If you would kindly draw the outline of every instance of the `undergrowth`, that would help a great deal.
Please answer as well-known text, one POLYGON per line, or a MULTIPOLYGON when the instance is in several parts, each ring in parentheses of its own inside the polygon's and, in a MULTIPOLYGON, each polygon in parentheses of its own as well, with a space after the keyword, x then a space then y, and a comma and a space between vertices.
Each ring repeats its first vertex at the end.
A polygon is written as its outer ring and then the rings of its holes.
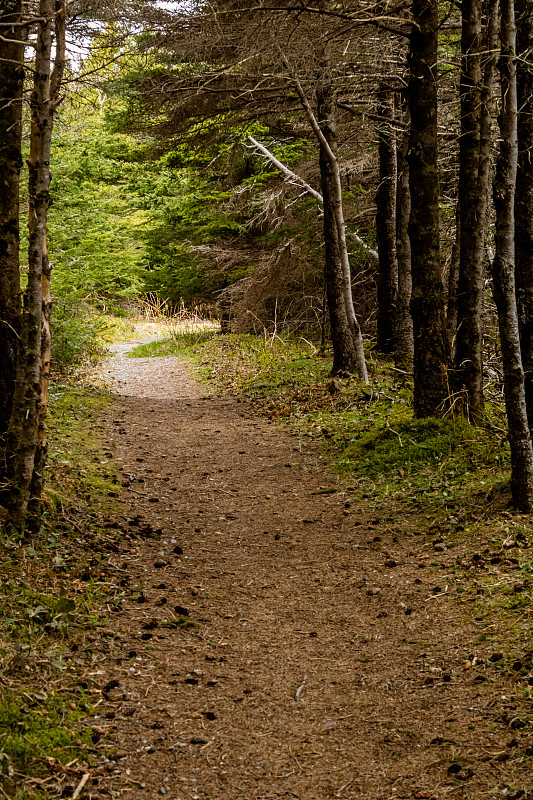
POLYGON ((106 571, 107 520, 117 504, 117 481, 110 454, 106 452, 96 419, 109 403, 106 394, 72 385, 56 385, 52 388, 49 423, 51 445, 41 533, 28 542, 2 542, 2 579, 0 587, 0 791, 17 800, 71 796, 79 782, 98 756, 92 722, 94 693, 101 694, 86 675, 94 668, 93 638, 106 619, 102 611, 105 603, 118 602, 125 589, 113 586, 106 571))

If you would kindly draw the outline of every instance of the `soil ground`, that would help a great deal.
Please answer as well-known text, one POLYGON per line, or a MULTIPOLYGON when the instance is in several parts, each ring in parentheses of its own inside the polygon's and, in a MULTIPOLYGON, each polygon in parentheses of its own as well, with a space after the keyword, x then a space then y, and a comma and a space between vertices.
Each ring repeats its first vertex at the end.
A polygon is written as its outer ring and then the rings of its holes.
POLYGON ((448 595, 445 572, 436 564, 426 537, 407 536, 392 524, 376 530, 363 498, 334 475, 322 450, 257 417, 245 403, 215 393, 193 381, 185 363, 176 358, 127 359, 122 345, 116 357, 106 365, 106 377, 115 394, 114 407, 106 418, 109 448, 120 462, 123 478, 122 508, 131 530, 138 530, 141 538, 121 545, 109 561, 126 583, 144 587, 109 618, 113 644, 97 671, 104 698, 96 722, 112 754, 95 772, 89 795, 181 800, 264 800, 271 798, 388 800, 392 798, 533 798, 531 712, 512 679, 499 674, 481 657, 477 663, 479 628, 459 601, 448 595))

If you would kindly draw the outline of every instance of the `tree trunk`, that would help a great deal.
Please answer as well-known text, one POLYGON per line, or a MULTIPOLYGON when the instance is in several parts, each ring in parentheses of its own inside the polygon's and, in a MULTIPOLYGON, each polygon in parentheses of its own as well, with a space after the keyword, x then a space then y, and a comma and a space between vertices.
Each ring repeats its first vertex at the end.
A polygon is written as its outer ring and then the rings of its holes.
POLYGON ((459 171, 459 268, 457 290, 457 326, 456 330, 454 387, 456 391, 466 391, 466 400, 463 409, 467 417, 474 423, 481 421, 484 407, 483 390, 483 341, 482 320, 484 301, 486 217, 490 182, 491 113, 495 63, 494 54, 490 49, 496 28, 498 4, 493 1, 488 2, 486 36, 482 34, 482 0, 463 0, 461 46, 462 54, 460 88, 461 127, 459 171))
POLYGON ((411 372, 413 364, 413 326, 410 308, 412 289, 411 262, 411 251, 408 230, 411 202, 409 186, 409 169, 407 159, 409 140, 409 119, 407 107, 405 108, 404 121, 405 127, 397 149, 397 181, 396 204, 396 245, 398 276, 398 289, 396 300, 395 321, 394 326, 395 334, 394 357, 395 363, 398 368, 411 372))
POLYGON ((518 153, 517 122, 516 63, 516 32, 514 14, 514 0, 502 0, 500 73, 501 81, 500 148, 494 186, 494 199, 496 214, 495 258, 493 263, 494 279, 494 295, 497 306, 504 376, 504 387, 511 453, 511 486, 514 505, 519 511, 530 512, 533 506, 533 451, 526 410, 524 379, 520 349, 518 315, 515 290, 515 243, 514 210, 518 153))
POLYGON ((456 235, 454 243, 452 247, 448 277, 448 285, 446 315, 446 336, 448 356, 448 362, 450 369, 453 369, 455 362, 456 341, 458 312, 457 303, 457 297, 459 277, 460 255, 460 217, 458 204, 457 202, 456 207, 455 221, 456 235))
MULTIPOLYGON (((334 308, 334 314, 340 319, 346 317, 353 340, 353 346, 356 356, 355 364, 352 361, 352 346, 343 357, 345 361, 353 364, 353 368, 360 379, 368 384, 368 377, 361 330, 355 312, 353 301, 350 268, 343 211, 342 186, 340 171, 337 155, 337 147, 335 101, 331 84, 326 76, 327 68, 327 56, 322 67, 322 71, 316 88, 318 120, 298 79, 293 74, 282 50, 278 47, 281 59, 290 76, 314 134, 319 144, 321 161, 327 161, 328 165, 323 192, 325 218, 324 229, 326 235, 326 204, 328 208, 328 214, 334 218, 337 231, 336 245, 331 241, 329 248, 331 252, 337 252, 342 267, 344 308, 334 308)), ((336 343, 340 353, 345 339, 336 343)), ((326 280, 330 271, 326 264, 326 280)), ((332 235, 328 226, 327 236, 332 235)), ((334 331, 332 326, 331 334, 333 341, 334 331)), ((335 290, 334 297, 338 296, 335 290)))
POLYGON ((482 348, 483 337, 481 322, 483 304, 485 216, 487 187, 481 185, 479 168, 481 135, 482 33, 482 0, 463 0, 462 6, 460 97, 459 182, 458 188, 460 221, 458 226, 459 242, 459 268, 457 290, 457 329, 456 333, 454 389, 466 393, 463 409, 466 416, 473 421, 480 421, 483 413, 482 348))
POLYGON ((351 273, 347 245, 343 209, 341 176, 338 162, 335 111, 335 103, 330 84, 326 82, 317 88, 317 96, 320 157, 321 161, 327 160, 328 164, 326 179, 327 189, 323 185, 324 211, 324 218, 326 218, 326 204, 329 212, 334 219, 337 231, 337 248, 342 268, 344 307, 356 355, 354 370, 360 379, 368 384, 368 377, 361 330, 355 312, 353 301, 351 281, 351 273))
MULTIPOLYGON (((0 70, 0 290, 0 441, 4 438, 8 427, 12 406, 15 379, 21 306, 20 301, 19 236, 19 186, 21 165, 22 101, 24 75, 23 62, 24 53, 23 32, 21 26, 11 27, 12 23, 20 23, 22 19, 22 0, 4 0, 0 19, 0 70)), ((0 463, 0 484, 4 476, 4 459, 0 463)))
POLYGON ((378 307, 377 330, 377 349, 384 353, 392 353, 395 348, 395 325, 396 299, 398 288, 398 266, 396 248, 396 185, 397 181, 396 138, 394 127, 394 104, 392 92, 381 86, 378 95, 378 118, 379 183, 376 198, 376 231, 379 259, 377 289, 378 307))
MULTIPOLYGON (((43 323, 49 315, 50 306, 47 297, 43 295, 43 282, 47 291, 49 271, 46 250, 46 231, 47 215, 50 202, 50 156, 53 119, 64 67, 64 36, 65 10, 64 3, 51 0, 40 0, 33 87, 31 99, 31 125, 29 167, 29 216, 28 281, 24 295, 18 363, 12 414, 7 435, 6 455, 9 492, 5 529, 8 534, 20 535, 24 532, 36 464, 42 476, 42 453, 46 451, 44 420, 46 409, 49 339, 46 327, 43 323), (52 32, 55 23, 55 71, 51 74, 52 32)), ((41 498, 33 498, 34 505, 41 498)))
POLYGON ((412 10, 413 18, 409 57, 410 74, 408 91, 411 122, 408 159, 411 200, 411 212, 409 226, 412 268, 412 292, 411 307, 414 337, 414 411, 416 418, 442 414, 448 396, 446 360, 444 305, 444 291, 440 261, 439 204, 439 182, 437 162, 437 80, 436 76, 438 33, 438 0, 413 0, 412 10))
POLYGON ((49 261, 45 241, 45 249, 43 253, 42 278, 42 291, 43 299, 42 308, 40 387, 40 403, 38 419, 36 447, 27 513, 26 526, 29 533, 38 533, 41 526, 42 502, 42 493, 44 485, 44 474, 47 461, 48 450, 46 432, 46 420, 48 405, 48 393, 51 359, 51 344, 50 321, 52 309, 51 284, 51 266, 49 261))
POLYGON ((517 63, 518 117, 518 155, 517 188, 515 202, 515 233, 516 277, 522 359, 525 376, 525 387, 527 410, 530 429, 533 429, 533 67, 532 63, 533 43, 533 0, 516 0, 517 28, 517 43, 518 59, 517 63))
MULTIPOLYGON (((343 372, 359 373, 359 356, 346 308, 346 283, 343 267, 335 207, 336 199, 336 177, 326 147, 319 140, 319 162, 321 179, 324 215, 325 271, 326 293, 330 324, 330 332, 333 350, 333 362, 332 371, 333 375, 343 372)), ((322 134, 329 148, 336 154, 336 142, 335 121, 331 97, 328 91, 317 91, 318 119, 322 134)))

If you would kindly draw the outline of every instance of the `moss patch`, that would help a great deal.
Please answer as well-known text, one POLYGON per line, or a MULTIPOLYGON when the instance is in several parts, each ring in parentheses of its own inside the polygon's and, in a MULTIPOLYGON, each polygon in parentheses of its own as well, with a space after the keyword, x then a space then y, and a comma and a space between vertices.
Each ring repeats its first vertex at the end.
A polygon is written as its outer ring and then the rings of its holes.
POLYGON ((92 710, 75 693, 54 694, 22 684, 15 689, 0 689, 0 748, 4 758, 4 776, 17 773, 30 774, 37 776, 49 775, 51 761, 65 767, 83 747, 92 748, 92 729, 85 724, 86 717, 92 710))
POLYGON ((343 470, 348 470, 353 474, 375 478, 385 475, 395 470, 401 470, 407 475, 412 474, 422 466, 432 464, 436 466, 442 459, 451 455, 459 448, 463 448, 465 457, 475 444, 477 439, 476 432, 463 419, 442 419, 429 418, 399 422, 394 428, 389 425, 363 434, 352 444, 347 447, 338 462, 343 470))

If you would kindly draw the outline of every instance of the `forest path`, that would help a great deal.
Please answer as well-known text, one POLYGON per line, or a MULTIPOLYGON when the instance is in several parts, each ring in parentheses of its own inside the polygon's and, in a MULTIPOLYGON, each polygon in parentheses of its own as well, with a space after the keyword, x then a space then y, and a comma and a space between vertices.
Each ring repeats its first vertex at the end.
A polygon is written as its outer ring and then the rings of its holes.
POLYGON ((124 476, 123 509, 137 538, 131 542, 117 539, 120 551, 108 558, 124 585, 145 587, 110 617, 108 636, 114 637, 98 673, 104 687, 97 723, 116 755, 99 770, 103 775, 89 795, 176 800, 252 800, 293 797, 303 800, 335 798, 501 798, 503 787, 527 788, 521 749, 508 744, 517 734, 496 719, 513 706, 512 689, 464 668, 480 632, 446 591, 445 574, 430 562, 436 557, 426 537, 406 537, 393 526, 376 538, 365 503, 333 476, 319 451, 251 413, 246 404, 206 389, 190 377, 186 363, 174 357, 128 359, 123 348, 105 367, 107 380, 115 394, 114 410, 106 416, 109 448, 121 462, 124 476))

